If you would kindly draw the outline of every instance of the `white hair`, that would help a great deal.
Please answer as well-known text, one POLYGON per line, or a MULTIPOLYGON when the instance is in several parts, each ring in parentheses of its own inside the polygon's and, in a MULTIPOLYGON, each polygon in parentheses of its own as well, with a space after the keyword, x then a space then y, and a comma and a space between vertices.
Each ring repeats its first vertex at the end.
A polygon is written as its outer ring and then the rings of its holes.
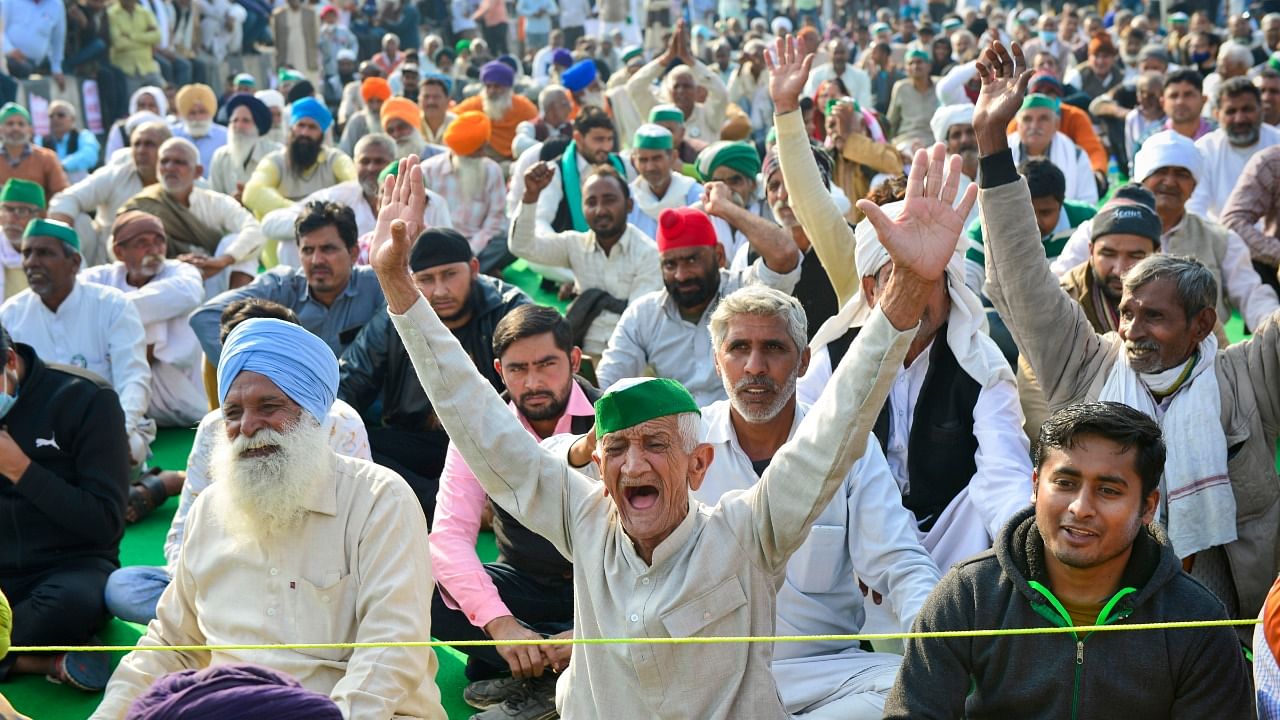
POLYGON ((699 414, 694 412, 686 412, 675 415, 682 448, 685 453, 692 453, 700 443, 701 429, 701 419, 699 414))
POLYGON ((710 330, 714 351, 718 352, 727 335, 729 323, 738 315, 750 315, 760 317, 778 317, 785 320, 788 332, 798 352, 802 352, 808 343, 807 328, 807 317, 803 308, 795 297, 762 285, 747 285, 720 300, 710 320, 710 330))
POLYGON ((354 148, 354 156, 359 156, 368 146, 372 145, 380 147, 384 149, 388 155, 394 157, 396 154, 396 141, 388 135, 374 132, 364 135, 356 144, 354 148))
POLYGON ((1229 41, 1220 45, 1217 61, 1220 64, 1230 61, 1242 65, 1247 68, 1253 65, 1253 57, 1251 49, 1247 46, 1234 41, 1229 41))
POLYGON ((549 84, 540 91, 538 97, 538 105, 540 110, 545 110, 547 106, 553 99, 557 97, 561 98, 567 102, 571 102, 570 94, 567 88, 557 84, 549 84))
POLYGON ((161 144, 158 150, 159 155, 171 148, 181 148, 194 167, 200 164, 200 156, 198 148, 189 139, 178 137, 171 137, 161 144))

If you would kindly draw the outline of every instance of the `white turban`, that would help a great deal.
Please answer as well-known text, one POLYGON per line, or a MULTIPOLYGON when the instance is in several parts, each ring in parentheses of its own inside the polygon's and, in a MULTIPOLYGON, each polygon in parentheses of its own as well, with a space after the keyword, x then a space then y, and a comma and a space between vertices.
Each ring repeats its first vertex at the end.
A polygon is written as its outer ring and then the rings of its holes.
POLYGON ((162 116, 168 113, 168 101, 164 92, 161 88, 154 86, 145 86, 140 88, 131 96, 129 104, 129 111, 130 115, 138 113, 138 102, 140 97, 144 95, 150 95, 160 111, 157 113, 162 116))
POLYGON ((975 106, 969 103, 941 106, 936 110, 930 122, 930 126, 936 141, 945 143, 947 139, 947 134, 952 126, 960 124, 973 124, 975 106))
POLYGON ((278 108, 283 109, 285 105, 285 101, 284 97, 278 90, 267 89, 255 92, 254 97, 262 102, 269 108, 278 108))
POLYGON ((774 35, 781 35, 792 32, 793 27, 791 22, 787 17, 779 16, 772 19, 771 28, 774 35))
POLYGON ((1133 179, 1138 182, 1142 182, 1162 168, 1167 167, 1184 167, 1197 179, 1201 176, 1203 159, 1194 142, 1182 135, 1170 130, 1166 130, 1155 134, 1145 140, 1135 158, 1133 179))

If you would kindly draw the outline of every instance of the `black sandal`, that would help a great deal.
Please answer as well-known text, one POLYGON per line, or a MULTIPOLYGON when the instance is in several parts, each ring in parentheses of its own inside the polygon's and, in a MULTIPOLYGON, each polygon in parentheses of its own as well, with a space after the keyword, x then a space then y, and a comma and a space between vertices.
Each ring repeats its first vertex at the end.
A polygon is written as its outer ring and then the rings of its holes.
POLYGON ((133 524, 140 521, 168 499, 168 491, 160 476, 163 471, 159 467, 151 469, 140 477, 138 481, 131 486, 128 497, 126 519, 126 524, 133 524), (132 512, 132 518, 128 517, 132 512))

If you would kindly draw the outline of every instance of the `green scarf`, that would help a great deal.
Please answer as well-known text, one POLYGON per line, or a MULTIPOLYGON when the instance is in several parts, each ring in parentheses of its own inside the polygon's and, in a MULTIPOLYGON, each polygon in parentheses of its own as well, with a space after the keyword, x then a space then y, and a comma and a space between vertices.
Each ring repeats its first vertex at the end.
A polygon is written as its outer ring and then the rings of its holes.
MULTIPOLYGON (((584 233, 589 231, 582 205, 582 188, 580 175, 577 163, 576 141, 571 141, 567 146, 561 157, 560 164, 564 190, 564 199, 567 205, 573 229, 584 233)), ((610 163, 623 179, 625 184, 627 176, 625 167, 616 153, 610 153, 608 157, 610 163)))

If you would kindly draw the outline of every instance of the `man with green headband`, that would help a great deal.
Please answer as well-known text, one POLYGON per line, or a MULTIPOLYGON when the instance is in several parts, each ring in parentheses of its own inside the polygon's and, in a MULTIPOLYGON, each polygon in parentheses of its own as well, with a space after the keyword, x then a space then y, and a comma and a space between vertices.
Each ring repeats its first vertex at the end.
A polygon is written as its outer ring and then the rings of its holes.
POLYGON ((0 263, 3 267, 3 273, 0 277, 0 297, 7 299, 25 289, 27 284, 22 268, 21 248, 23 232, 31 220, 45 217, 46 206, 44 193, 40 186, 33 182, 12 177, 0 189, 0 227, 3 231, 4 241, 0 243, 0 263))
POLYGON ((934 142, 934 136, 929 124, 940 104, 934 80, 930 75, 932 58, 926 50, 915 49, 907 52, 906 63, 907 77, 894 84, 885 118, 891 131, 886 133, 895 145, 905 142, 927 146, 934 142))
POLYGON ((660 212, 665 209, 692 206, 700 200, 703 187, 694 178, 675 172, 679 160, 675 151, 673 134, 666 128, 652 122, 639 126, 634 136, 630 160, 639 175, 630 185, 635 205, 627 220, 651 238, 656 237, 660 212))
MULTIPOLYGON (((731 198, 731 204, 758 218, 769 219, 766 207, 761 204, 758 177, 762 166, 761 159, 753 143, 739 141, 721 141, 709 145, 698 154, 695 164, 697 176, 704 185, 705 195, 714 189, 714 185, 725 186, 731 198)), ((748 220, 744 220, 741 213, 736 214, 733 220, 722 213, 714 213, 707 207, 707 212, 717 218, 713 222, 719 242, 724 246, 726 256, 730 260, 736 256, 739 249, 748 243, 748 220)), ((705 208, 710 197, 704 197, 705 208)))
POLYGON ((1041 157, 1046 158, 1062 171, 1066 179, 1066 199, 1087 204, 1096 204, 1099 198, 1098 188, 1088 154, 1073 141, 1060 131, 1061 123, 1060 99, 1039 93, 1033 93, 1026 96, 1017 115, 1018 129, 1008 136, 1008 140, 1016 164, 1020 164, 1023 160, 1041 157))
POLYGON ((66 174, 56 153, 33 143, 33 133, 30 114, 25 108, 12 102, 0 106, 0 154, 4 155, 0 166, 0 185, 11 178, 18 178, 34 182, 41 186, 47 199, 70 185, 66 174))
MULTIPOLYGON (((911 209, 895 224, 870 203, 864 203, 897 267, 872 318, 832 381, 837 387, 823 395, 757 484, 709 509, 690 498, 713 461, 714 449, 698 442, 698 405, 680 383, 664 378, 626 379, 613 384, 596 405, 596 447, 591 454, 604 482, 594 483, 568 465, 587 462, 578 452, 565 459, 539 447, 499 399, 413 283, 405 265, 425 195, 414 159, 408 159, 381 211, 370 258, 388 299, 388 311, 442 424, 490 497, 574 562, 575 631, 580 639, 660 637, 761 636, 773 633, 779 575, 866 445, 870 429, 924 310, 954 251, 954 237, 940 228, 937 216, 951 212, 949 200, 957 188, 956 168, 944 184, 941 155, 931 161, 913 164, 911 209)), ((568 717, 787 718, 773 681, 767 643, 655 645, 588 644, 575 649, 558 696, 559 712, 568 717)), ((964 215, 975 198, 971 190, 961 204, 964 215)))

